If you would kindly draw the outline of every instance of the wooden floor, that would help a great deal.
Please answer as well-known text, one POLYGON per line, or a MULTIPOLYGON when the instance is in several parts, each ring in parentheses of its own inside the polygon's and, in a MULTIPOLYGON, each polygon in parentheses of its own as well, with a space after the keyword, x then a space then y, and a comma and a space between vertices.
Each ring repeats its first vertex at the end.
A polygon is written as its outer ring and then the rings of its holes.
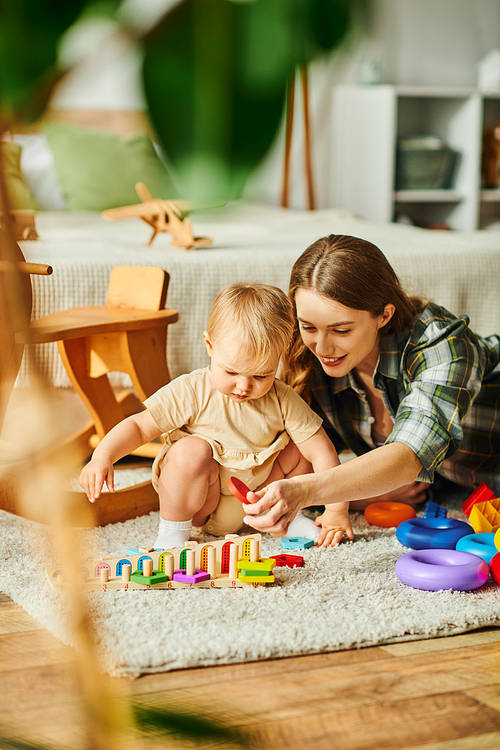
MULTIPOLYGON (((498 750, 500 746, 500 629, 484 629, 460 636, 264 662, 196 669, 144 676, 136 680, 111 680, 124 692, 156 704, 195 709, 210 715, 217 715, 248 732, 267 750, 418 750, 498 750)), ((0 730, 22 734, 30 739, 76 750, 85 747, 85 732, 80 722, 78 687, 74 678, 73 653, 6 596, 0 596, 0 730)))
MULTIPOLYGON (((155 704, 189 708, 211 715, 216 715, 249 732, 263 750, 478 750, 500 750, 500 629, 490 628, 453 637, 264 662, 196 669, 144 676, 136 680, 111 680, 119 691, 155 704)), ((0 594, 0 732, 18 733, 29 739, 73 750, 88 747, 79 711, 80 697, 73 661, 74 654, 7 597, 0 594)), ((161 747, 175 747, 164 742, 161 747)))

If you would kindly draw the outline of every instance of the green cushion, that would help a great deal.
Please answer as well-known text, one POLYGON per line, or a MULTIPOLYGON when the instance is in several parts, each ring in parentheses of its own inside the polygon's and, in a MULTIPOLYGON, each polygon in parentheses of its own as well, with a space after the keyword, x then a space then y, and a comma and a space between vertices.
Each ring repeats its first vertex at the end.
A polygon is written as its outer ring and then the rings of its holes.
MULTIPOLYGON (((26 183, 20 166, 21 152, 21 148, 18 144, 8 141, 1 141, 1 162, 4 170, 4 174, 10 209, 39 209, 37 203, 26 183)), ((2 208, 1 194, 0 192, 0 208, 2 208)))
POLYGON ((170 199, 178 197, 166 168, 161 162, 149 137, 143 132, 129 138, 124 138, 112 132, 62 123, 46 123, 44 129, 55 160, 57 172, 68 210, 99 210, 133 204, 141 202, 135 189, 136 182, 144 182, 153 198, 170 199))

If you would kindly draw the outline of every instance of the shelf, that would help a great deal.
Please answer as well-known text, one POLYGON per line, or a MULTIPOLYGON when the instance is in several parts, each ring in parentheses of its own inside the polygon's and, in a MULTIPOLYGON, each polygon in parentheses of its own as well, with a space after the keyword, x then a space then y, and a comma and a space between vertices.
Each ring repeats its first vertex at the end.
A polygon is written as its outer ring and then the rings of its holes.
MULTIPOLYGON (((439 87, 398 85, 361 86, 342 84, 335 87, 332 102, 332 124, 333 128, 331 205, 347 209, 368 220, 388 223, 401 213, 417 224, 447 225, 454 230, 471 231, 500 221, 500 188, 493 190, 481 189, 483 125, 500 120, 500 92, 484 93, 469 87, 439 87), (419 136, 431 135, 444 141, 459 155, 453 171, 453 179, 448 182, 450 189, 402 190, 395 186, 412 183, 397 180, 399 141, 419 136)), ((431 173, 427 173, 429 184, 433 184, 431 173)))
POLYGON ((410 86, 398 85, 393 88, 397 96, 427 98, 446 98, 455 99, 466 98, 470 96, 474 93, 474 89, 466 87, 462 88, 444 87, 416 86, 410 86))
POLYGON ((500 188, 496 189, 484 189, 480 191, 480 197, 481 201, 486 202, 500 202, 500 188))
MULTIPOLYGON (((425 190, 399 190, 394 193, 394 198, 396 202, 413 203, 460 203, 464 198, 463 194, 454 190, 444 189, 427 189, 425 190)), ((500 191, 495 191, 499 193, 500 191)))

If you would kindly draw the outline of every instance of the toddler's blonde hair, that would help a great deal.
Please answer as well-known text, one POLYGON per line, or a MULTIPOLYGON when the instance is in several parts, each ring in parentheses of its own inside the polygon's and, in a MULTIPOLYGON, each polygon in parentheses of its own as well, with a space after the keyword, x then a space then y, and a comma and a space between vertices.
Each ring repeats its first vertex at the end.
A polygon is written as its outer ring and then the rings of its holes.
POLYGON ((245 352, 245 356, 256 366, 264 365, 274 354, 283 355, 288 351, 294 331, 294 317, 293 306, 287 295, 280 288, 260 283, 235 282, 227 286, 217 295, 210 313, 207 331, 212 344, 222 343, 225 338, 236 334, 240 340, 240 352, 245 352))

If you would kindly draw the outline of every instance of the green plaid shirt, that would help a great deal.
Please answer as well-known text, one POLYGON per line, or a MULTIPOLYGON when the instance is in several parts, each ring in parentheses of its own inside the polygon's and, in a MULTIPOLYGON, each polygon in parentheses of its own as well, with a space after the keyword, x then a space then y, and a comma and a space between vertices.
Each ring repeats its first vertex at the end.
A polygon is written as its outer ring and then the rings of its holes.
MULTIPOLYGON (((401 442, 409 446, 421 461, 423 468, 418 477, 420 481, 433 481, 435 470, 465 487, 474 488, 483 481, 494 491, 500 495, 500 336, 478 337, 469 329, 467 316, 456 317, 443 308, 430 302, 409 331, 385 336, 381 339, 379 359, 373 379, 394 422, 393 429, 385 443, 401 442)), ((364 392, 358 387, 351 372, 341 379, 327 376, 316 359, 311 385, 312 407, 323 419, 323 425, 339 452, 348 449, 359 455, 375 448, 371 437, 372 415, 364 392)))

